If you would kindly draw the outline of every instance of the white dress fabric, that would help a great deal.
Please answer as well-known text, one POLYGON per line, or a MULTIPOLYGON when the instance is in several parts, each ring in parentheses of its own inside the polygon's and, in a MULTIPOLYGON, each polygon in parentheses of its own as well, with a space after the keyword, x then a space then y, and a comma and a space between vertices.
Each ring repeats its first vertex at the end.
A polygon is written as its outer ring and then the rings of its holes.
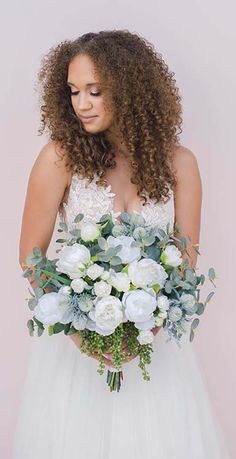
MULTIPOLYGON (((70 337, 60 333, 49 337, 45 331, 41 337, 33 336, 27 373, 18 416, 13 448, 13 459, 191 459, 228 459, 230 456, 220 427, 213 412, 189 336, 185 336, 180 349, 174 341, 166 342, 167 335, 162 329, 155 337, 151 364, 147 366, 151 380, 144 381, 138 363, 138 357, 123 365, 124 378, 120 392, 110 392, 106 382, 106 370, 102 376, 97 373, 98 361, 80 352, 70 337)), ((111 212, 115 221, 120 213, 113 211, 113 199, 116 194, 111 192, 111 186, 97 187, 96 175, 91 183, 73 174, 68 200, 59 218, 67 222, 69 229, 73 228, 73 219, 79 212, 83 212, 86 219, 97 221, 104 213, 111 212)), ((172 192, 170 200, 164 204, 156 204, 149 199, 147 205, 141 205, 140 209, 148 224, 158 224, 164 229, 169 221, 172 229, 174 221, 174 201, 172 192)))

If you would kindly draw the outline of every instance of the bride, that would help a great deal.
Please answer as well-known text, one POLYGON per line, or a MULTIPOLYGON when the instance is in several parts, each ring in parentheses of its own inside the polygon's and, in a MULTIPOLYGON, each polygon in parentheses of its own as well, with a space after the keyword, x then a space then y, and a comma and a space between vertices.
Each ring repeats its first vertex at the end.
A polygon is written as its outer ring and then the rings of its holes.
MULTIPOLYGON (((157 224, 164 229, 169 222, 172 229, 177 222, 182 235, 188 235, 194 244, 199 244, 202 195, 201 179, 196 158, 193 152, 179 143, 178 134, 182 132, 181 99, 173 76, 162 57, 147 40, 125 30, 88 33, 73 41, 66 40, 50 50, 44 58, 38 75, 41 92, 42 133, 47 128, 51 139, 40 151, 30 174, 22 222, 19 260, 23 269, 27 256, 36 245, 46 254, 54 229, 57 215, 73 229, 73 218, 81 211, 87 220, 98 220, 103 213, 111 212, 115 222, 122 211, 141 213, 149 224, 157 224)), ((50 337, 45 333, 39 338, 33 335, 28 369, 18 417, 13 450, 14 459, 142 459, 225 459, 229 457, 220 427, 214 417, 189 338, 184 339, 180 350, 173 341, 168 342, 162 327, 155 327, 152 360, 149 369, 151 380, 147 382, 142 379, 136 355, 128 355, 124 364, 124 381, 119 393, 109 391, 102 376, 96 373, 98 356, 92 357, 81 353, 79 335, 66 336, 61 333, 50 337)), ((192 267, 196 267, 197 253, 189 243, 188 258, 192 267)), ((106 365, 112 367, 111 354, 105 354, 106 365)), ((123 350, 128 351, 124 341, 123 350)), ((32 277, 32 288, 36 285, 32 277)))

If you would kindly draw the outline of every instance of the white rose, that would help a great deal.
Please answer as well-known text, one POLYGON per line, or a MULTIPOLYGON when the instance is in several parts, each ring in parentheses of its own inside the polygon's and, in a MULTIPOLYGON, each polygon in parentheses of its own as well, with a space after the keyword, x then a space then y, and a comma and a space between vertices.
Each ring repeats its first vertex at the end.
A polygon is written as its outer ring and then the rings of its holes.
POLYGON ((118 272, 112 269, 110 269, 110 277, 109 282, 114 288, 120 292, 122 291, 125 292, 129 290, 130 286, 130 280, 127 274, 126 273, 118 272))
POLYGON ((102 335, 109 335, 113 333, 118 325, 122 322, 123 318, 122 305, 121 301, 117 298, 111 295, 106 296, 100 299, 96 299, 95 304, 95 308, 89 312, 89 316, 96 324, 96 332, 102 335))
POLYGON ((122 298, 122 302, 125 308, 125 315, 127 319, 133 322, 145 322, 151 319, 153 315, 153 312, 156 308, 156 298, 151 294, 145 291, 137 289, 138 290, 132 290, 128 292, 125 292, 122 298))
POLYGON ((109 279, 110 275, 109 271, 105 270, 104 271, 100 277, 101 277, 101 279, 105 281, 109 279))
POLYGON ((183 293, 180 298, 180 301, 187 314, 192 314, 196 312, 198 308, 196 300, 194 296, 190 294, 183 293))
POLYGON ((116 254, 121 258, 123 264, 126 264, 131 262, 140 258, 141 254, 141 250, 140 247, 131 247, 131 243, 136 240, 132 237, 123 235, 124 236, 114 237, 110 235, 109 235, 107 239, 107 241, 109 245, 109 247, 115 247, 119 245, 123 245, 122 246, 121 250, 116 254))
POLYGON ((182 262, 181 252, 179 250, 175 245, 168 245, 162 253, 161 256, 161 261, 166 265, 170 266, 175 267, 179 266, 182 262))
POLYGON ((138 337, 137 335, 137 339, 141 345, 149 344, 153 342, 154 338, 154 334, 150 331, 152 330, 147 330, 143 331, 140 331, 138 337))
POLYGON ((101 276, 104 270, 105 269, 101 266, 95 263, 94 264, 90 266, 87 268, 87 272, 86 274, 93 280, 101 276))
POLYGON ((165 280, 169 277, 163 267, 154 260, 149 258, 144 258, 139 261, 133 261, 128 267, 128 275, 134 285, 144 288, 144 287, 159 284, 160 288, 164 287, 165 280))
POLYGON ((101 297, 110 295, 112 288, 112 286, 108 284, 104 281, 103 280, 96 282, 94 285, 94 291, 97 296, 101 297))
POLYGON ((77 293, 82 293, 85 288, 87 285, 87 284, 83 279, 79 278, 76 279, 75 279, 71 282, 71 286, 73 290, 77 293))
POLYGON ((63 285, 58 291, 59 294, 70 295, 72 292, 72 290, 70 286, 63 285))
POLYGON ((99 238, 100 232, 98 226, 95 224, 97 223, 89 222, 84 222, 80 225, 81 235, 81 239, 86 242, 93 241, 99 238))
POLYGON ((59 254, 59 258, 56 264, 56 270, 60 272, 68 275, 71 279, 75 279, 84 276, 85 264, 90 261, 90 252, 88 248, 81 244, 75 243, 71 246, 65 246, 60 250, 59 254))
POLYGON ((92 297, 88 294, 83 294, 78 300, 78 305, 80 310, 84 312, 86 312, 90 311, 93 307, 93 301, 92 297))
POLYGON ((34 314, 36 318, 41 322, 46 325, 53 325, 58 322, 61 322, 64 313, 69 304, 70 300, 69 295, 60 295, 55 292, 51 292, 43 295, 39 298, 38 303, 34 310, 34 314))
POLYGON ((159 295, 157 298, 157 305, 159 309, 165 311, 169 309, 169 305, 170 303, 168 297, 165 295, 159 295))

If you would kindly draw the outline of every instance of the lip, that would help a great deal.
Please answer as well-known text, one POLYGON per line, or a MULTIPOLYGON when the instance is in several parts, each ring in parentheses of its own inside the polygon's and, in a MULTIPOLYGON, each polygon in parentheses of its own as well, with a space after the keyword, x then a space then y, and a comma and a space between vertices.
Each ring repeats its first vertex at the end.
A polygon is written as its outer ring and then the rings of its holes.
POLYGON ((97 115, 93 116, 87 116, 89 117, 80 116, 80 118, 83 122, 87 123, 85 122, 90 122, 91 121, 97 117, 97 115))

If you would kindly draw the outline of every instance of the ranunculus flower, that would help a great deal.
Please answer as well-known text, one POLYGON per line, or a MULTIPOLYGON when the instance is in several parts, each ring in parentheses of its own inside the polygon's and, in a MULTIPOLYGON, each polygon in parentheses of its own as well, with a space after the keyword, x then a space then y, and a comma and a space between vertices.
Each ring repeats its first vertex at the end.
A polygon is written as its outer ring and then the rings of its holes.
POLYGON ((140 247, 131 247, 131 243, 136 240, 131 236, 125 236, 125 235, 117 237, 112 237, 114 236, 109 235, 107 239, 107 241, 109 245, 109 247, 115 247, 119 245, 123 245, 122 246, 121 250, 116 254, 121 258, 123 264, 126 264, 131 262, 140 258, 141 254, 141 250, 140 247))
POLYGON ((169 309, 169 305, 170 303, 168 297, 165 295, 159 295, 157 298, 157 305, 159 309, 165 311, 169 309))
POLYGON ((152 343, 154 339, 154 334, 150 331, 152 330, 146 330, 144 331, 140 331, 138 337, 137 335, 137 339, 141 345, 150 344, 152 343))
POLYGON ((102 335, 109 335, 113 333, 118 325, 122 322, 123 318, 122 304, 120 300, 112 295, 107 296, 100 299, 97 298, 94 303, 95 305, 94 309, 89 312, 89 318, 96 323, 96 327, 95 331, 102 335))
POLYGON ((168 276, 166 272, 163 267, 154 260, 150 258, 144 258, 139 261, 133 261, 128 267, 128 275, 133 284, 139 287, 143 288, 147 286, 151 286, 157 284, 162 288, 163 287, 168 276))
POLYGON ((87 283, 81 278, 76 278, 78 279, 74 279, 71 283, 71 286, 73 290, 77 293, 82 293, 85 288, 87 285, 87 283))
POLYGON ((65 246, 60 250, 59 254, 59 258, 56 264, 56 270, 60 272, 68 275, 71 279, 75 279, 83 276, 86 268, 86 263, 90 262, 90 252, 88 248, 81 244, 75 243, 71 246, 65 246))
POLYGON ((172 322, 176 322, 181 319, 182 315, 182 313, 181 309, 177 306, 172 306, 174 307, 170 307, 168 314, 168 317, 172 322))
POLYGON ((113 287, 106 282, 102 280, 97 282, 94 285, 94 291, 97 296, 101 297, 110 295, 112 288, 113 287))
POLYGON ((93 241, 99 238, 100 232, 98 226, 95 224, 97 223, 89 222, 84 222, 80 225, 81 235, 81 239, 86 242, 93 241))
POLYGON ((87 273, 86 271, 87 276, 94 280, 99 277, 101 276, 104 271, 104 268, 96 263, 93 264, 87 268, 87 273))
POLYGON ((110 275, 109 282, 114 288, 120 292, 122 291, 125 292, 129 290, 130 286, 130 280, 127 274, 122 272, 117 272, 113 269, 110 269, 110 275))
POLYGON ((51 292, 43 295, 39 298, 38 303, 34 310, 34 314, 36 318, 41 322, 46 325, 53 325, 58 322, 61 322, 63 316, 65 311, 69 307, 70 297, 67 295, 61 295, 56 292, 51 292))
POLYGON ((163 263, 164 264, 170 266, 175 267, 179 266, 182 262, 181 252, 179 250, 176 246, 172 244, 173 245, 168 245, 162 253, 161 256, 161 260, 163 263))
POLYGON ((128 292, 125 292, 122 298, 122 302, 124 306, 125 310, 125 315, 127 319, 133 322, 145 322, 150 320, 153 316, 153 312, 156 308, 156 304, 157 304, 155 296, 145 291, 137 289, 138 290, 132 290, 128 292))
POLYGON ((194 314, 197 310, 198 308, 196 300, 194 296, 190 294, 183 293, 180 297, 180 301, 187 314, 194 314))

